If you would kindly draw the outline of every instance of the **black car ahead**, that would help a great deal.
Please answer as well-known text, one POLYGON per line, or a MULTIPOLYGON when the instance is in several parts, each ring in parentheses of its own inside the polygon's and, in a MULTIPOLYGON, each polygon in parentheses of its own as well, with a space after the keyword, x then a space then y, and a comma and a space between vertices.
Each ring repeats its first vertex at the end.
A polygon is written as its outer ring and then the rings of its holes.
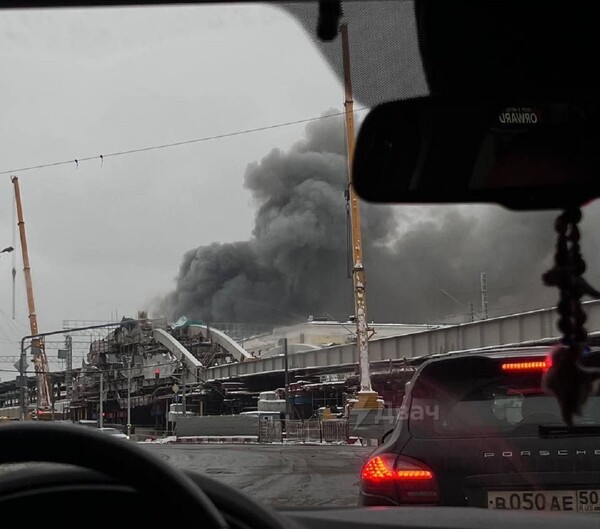
MULTIPOLYGON (((369 458, 362 470, 360 484, 360 503, 364 505, 419 505, 474 506, 495 509, 578 511, 600 511, 600 396, 596 393, 587 402, 572 428, 568 428, 563 421, 556 400, 541 389, 542 376, 550 361, 545 349, 530 349, 450 354, 428 360, 420 366, 408 387, 402 408, 393 431, 369 458)), ((600 353, 589 352, 585 363, 594 367, 600 365, 600 353)))

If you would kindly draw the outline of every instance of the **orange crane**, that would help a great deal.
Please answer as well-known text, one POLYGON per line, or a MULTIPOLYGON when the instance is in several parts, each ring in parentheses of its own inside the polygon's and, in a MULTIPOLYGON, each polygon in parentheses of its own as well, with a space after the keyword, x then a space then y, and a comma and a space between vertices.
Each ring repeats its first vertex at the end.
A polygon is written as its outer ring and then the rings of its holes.
POLYGON ((342 55, 344 76, 345 98, 344 106, 345 110, 348 171, 349 180, 348 193, 348 203, 350 207, 351 234, 353 267, 352 272, 354 291, 355 313, 357 343, 359 360, 360 387, 354 409, 369 409, 383 407, 382 402, 378 395, 373 389, 371 384, 369 352, 368 344, 372 331, 368 324, 366 301, 366 276, 363 261, 362 241, 359 199, 354 190, 352 182, 352 173, 355 137, 354 124, 354 105, 351 79, 349 41, 348 28, 347 24, 341 24, 340 29, 342 40, 342 55))
MULTIPOLYGON (((38 324, 34 298, 25 227, 18 178, 14 175, 11 179, 14 186, 17 215, 23 261, 27 297, 29 312, 29 318, 31 334, 33 336, 38 335, 38 324)), ((46 354, 43 340, 38 338, 34 338, 31 345, 33 354, 33 359, 36 376, 38 401, 38 416, 50 411, 52 399, 51 398, 49 378, 49 366, 46 354)))

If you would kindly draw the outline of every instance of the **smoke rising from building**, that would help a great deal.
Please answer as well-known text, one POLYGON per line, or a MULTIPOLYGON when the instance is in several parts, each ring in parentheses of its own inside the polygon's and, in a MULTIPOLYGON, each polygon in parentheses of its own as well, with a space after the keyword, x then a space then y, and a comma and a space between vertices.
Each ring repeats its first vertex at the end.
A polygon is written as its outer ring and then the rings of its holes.
MULTIPOLYGON (((344 321, 353 311, 352 283, 348 276, 346 204, 344 195, 347 179, 343 120, 337 116, 307 124, 304 138, 287 151, 274 149, 258 162, 251 163, 246 170, 244 184, 256 204, 254 227, 250 240, 231 243, 216 243, 191 250, 184 255, 174 290, 163 301, 161 309, 173 319, 183 315, 205 321, 279 324, 303 321, 310 315, 327 315, 344 321)), ((540 275, 551 266, 554 247, 553 212, 517 213, 491 206, 390 206, 362 204, 364 254, 368 285, 368 317, 373 321, 419 323, 469 320, 469 304, 473 303, 477 318, 481 316, 479 281, 481 271, 487 273, 490 316, 550 306, 555 302, 556 292, 542 285, 540 275)), ((600 273, 596 273, 598 238, 584 223, 583 253, 589 259, 588 278, 597 285, 600 273)), ((599 209, 592 207, 587 214, 587 225, 600 219, 599 209)))

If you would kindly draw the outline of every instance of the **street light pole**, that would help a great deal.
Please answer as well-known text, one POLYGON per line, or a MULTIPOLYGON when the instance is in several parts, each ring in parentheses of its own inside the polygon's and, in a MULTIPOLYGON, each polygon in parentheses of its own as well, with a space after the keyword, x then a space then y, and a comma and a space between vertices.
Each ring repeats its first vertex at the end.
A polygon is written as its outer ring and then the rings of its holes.
POLYGON ((25 421, 28 411, 28 386, 26 378, 26 373, 27 361, 25 345, 24 346, 25 338, 21 339, 21 346, 19 366, 20 396, 20 417, 21 421, 25 421))
MULTIPOLYGON (((16 270, 13 263, 12 273, 13 288, 12 293, 12 318, 14 321, 15 317, 15 284, 16 270)), ((0 254, 14 252, 14 248, 13 246, 9 246, 0 251, 0 254)), ((13 256, 13 261, 14 263, 14 254, 13 256)))
POLYGON ((16 269, 14 265, 11 272, 12 276, 12 319, 15 320, 16 318, 16 289, 15 285, 16 279, 16 269))
MULTIPOLYGON (((31 347, 31 345, 26 348, 25 343, 26 340, 37 339, 49 336, 87 330, 100 329, 122 325, 119 323, 111 323, 107 324, 103 324, 73 328, 66 330, 60 330, 24 336, 21 340, 20 349, 20 367, 19 372, 22 385, 26 374, 27 358, 26 353, 26 349, 31 347)), ((28 388, 26 384, 21 386, 21 419, 24 420, 27 414, 28 409, 27 396, 28 388)), ((94 366, 91 366, 95 369, 98 369, 94 366)))
POLYGON ((182 401, 183 413, 185 419, 186 417, 186 409, 187 405, 186 396, 186 366, 184 362, 182 365, 182 401))

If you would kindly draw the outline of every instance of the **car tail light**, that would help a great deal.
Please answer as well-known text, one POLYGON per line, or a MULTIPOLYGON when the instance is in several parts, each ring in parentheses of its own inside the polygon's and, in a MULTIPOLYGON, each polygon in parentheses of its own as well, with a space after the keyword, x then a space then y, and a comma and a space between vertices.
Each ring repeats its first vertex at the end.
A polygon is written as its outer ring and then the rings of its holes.
POLYGON ((411 458, 389 454, 380 454, 370 458, 363 467, 361 474, 361 486, 363 493, 383 497, 397 504, 436 504, 439 496, 437 482, 433 471, 422 463, 411 458))
POLYGON ((519 372, 542 371, 546 371, 552 367, 552 358, 549 354, 544 360, 534 361, 520 361, 506 362, 501 365, 501 370, 508 372, 519 372))

